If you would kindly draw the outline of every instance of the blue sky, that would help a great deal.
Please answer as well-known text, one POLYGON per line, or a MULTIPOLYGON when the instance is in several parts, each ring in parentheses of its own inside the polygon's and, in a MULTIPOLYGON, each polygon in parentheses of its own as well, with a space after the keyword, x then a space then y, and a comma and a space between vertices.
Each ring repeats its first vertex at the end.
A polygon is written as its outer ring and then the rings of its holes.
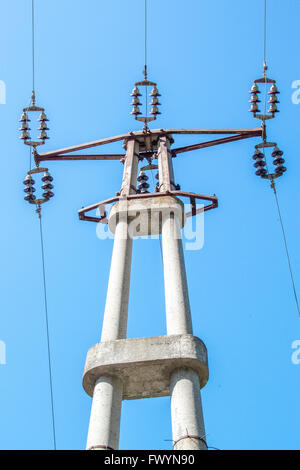
MULTIPOLYGON (((202 250, 185 252, 194 331, 207 345, 211 378, 202 392, 208 444, 223 449, 299 449, 300 366, 292 363, 292 342, 300 338, 300 320, 296 311, 274 198, 267 182, 255 177, 252 158, 256 138, 181 155, 174 162, 176 180, 183 190, 219 196, 219 208, 205 215, 205 243, 202 250)), ((1 1, 1 42, 0 77, 6 84, 6 105, 0 105, 2 195, 0 337, 7 347, 7 364, 0 366, 0 449, 52 449, 52 433, 38 220, 32 207, 23 200, 23 180, 28 168, 28 150, 18 138, 18 119, 31 94, 31 2, 26 0, 1 1)), ((129 95, 135 81, 142 79, 143 64, 143 0, 36 1, 36 83, 37 103, 45 107, 50 119, 50 138, 45 147, 46 151, 139 129, 139 124, 130 116, 129 95)), ((82 389, 81 380, 87 350, 100 339, 113 240, 98 240, 95 224, 79 221, 77 209, 112 196, 121 188, 122 166, 119 162, 53 162, 48 166, 54 178, 55 196, 43 209, 57 443, 59 449, 81 449, 85 447, 91 401, 82 389)), ((184 128, 247 128, 261 125, 248 112, 248 91, 254 79, 261 76, 263 57, 263 1, 218 0, 214 2, 167 0, 149 0, 149 78, 157 81, 161 93, 162 113, 155 127, 184 128)), ((299 144, 300 106, 292 103, 292 81, 299 79, 299 25, 300 5, 298 0, 269 0, 267 60, 271 77, 277 80, 280 91, 280 114, 268 126, 268 139, 276 142, 284 150, 288 170, 277 185, 296 282, 300 289, 299 255, 299 144)), ((166 333, 162 268, 158 240, 139 240, 134 243, 128 337, 162 335, 166 333)), ((170 402, 165 398, 123 402, 120 449, 171 449, 170 402)), ((179 146, 199 141, 196 137, 178 137, 175 144, 179 146)), ((112 152, 122 152, 120 144, 110 146, 112 152)))

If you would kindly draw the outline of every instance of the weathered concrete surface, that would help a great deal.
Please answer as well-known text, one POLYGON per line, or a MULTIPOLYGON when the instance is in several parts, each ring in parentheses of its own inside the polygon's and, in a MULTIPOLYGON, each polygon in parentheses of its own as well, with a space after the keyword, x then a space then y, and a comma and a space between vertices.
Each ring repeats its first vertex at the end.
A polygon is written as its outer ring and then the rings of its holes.
MULTIPOLYGON (((164 276, 167 331, 168 335, 180 335, 193 334, 192 323, 182 241, 180 236, 181 226, 179 215, 175 213, 164 218, 162 226, 162 244, 164 276)), ((205 444, 199 438, 204 436, 203 416, 200 393, 201 377, 193 365, 180 364, 177 359, 177 368, 173 370, 170 379, 171 408, 173 441, 175 442, 174 449, 188 450, 205 448, 205 444), (187 437, 187 434, 197 436, 193 438, 187 437)), ((161 139, 159 149, 159 179, 160 187, 167 189, 174 178, 172 159, 169 150, 169 141, 161 139)))
POLYGON ((163 262, 164 276, 167 331, 169 335, 189 333, 193 333, 187 282, 182 241, 180 236, 181 228, 180 220, 176 214, 165 218, 162 227, 162 244, 163 262))
POLYGON ((174 444, 174 450, 206 450, 205 437, 205 433, 201 400, 199 379, 197 374, 194 370, 186 368, 180 368, 173 371, 170 382, 171 394, 171 405, 172 427, 172 432, 174 444))
POLYGON ((114 449, 118 449, 119 440, 120 420, 123 385, 121 380, 116 377, 102 376, 97 381, 94 388, 93 399, 90 420, 87 442, 87 449, 92 449, 103 450, 107 447, 114 449))
POLYGON ((123 399, 133 399, 164 396, 170 395, 170 380, 172 372, 179 367, 193 368, 198 376, 201 388, 205 385, 208 379, 207 353, 204 343, 198 338, 188 334, 183 335, 151 337, 102 342, 95 345, 88 351, 83 378, 83 387, 88 394, 92 395, 95 382, 101 375, 113 375, 120 378, 124 383, 123 399))
MULTIPOLYGON (((126 220, 121 220, 117 223, 112 257, 102 332, 101 341, 110 341, 126 337, 127 322, 132 250, 132 238, 128 236, 128 225, 126 220)), ((112 377, 108 375, 98 379, 94 390, 88 437, 87 448, 94 448, 101 449, 107 446, 117 450, 119 440, 120 418, 123 394, 123 385, 118 377, 112 377)), ((122 195, 126 196, 134 192, 132 188, 136 181, 137 174, 139 143, 132 141, 128 143, 121 191, 122 195)))
POLYGON ((111 232, 115 234, 116 226, 118 220, 123 220, 128 222, 129 226, 129 234, 132 238, 140 236, 161 234, 162 228, 162 221, 168 217, 170 213, 174 213, 179 222, 181 228, 185 223, 184 203, 181 200, 173 196, 160 196, 162 197, 147 198, 132 200, 121 200, 112 206, 109 216, 108 226, 111 232))
POLYGON ((131 269, 132 247, 132 240, 128 235, 128 226, 126 221, 120 220, 117 225, 113 249, 110 272, 103 323, 101 341, 109 341, 126 337, 128 311, 128 307, 130 280, 131 269))

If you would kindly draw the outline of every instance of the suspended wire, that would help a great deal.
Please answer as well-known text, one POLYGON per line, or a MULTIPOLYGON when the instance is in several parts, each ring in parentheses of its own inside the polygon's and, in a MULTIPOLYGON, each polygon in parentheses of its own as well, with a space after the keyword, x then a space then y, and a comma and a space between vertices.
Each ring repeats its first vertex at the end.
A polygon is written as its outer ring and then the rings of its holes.
POLYGON ((266 64, 266 47, 267 29, 267 0, 264 0, 264 64, 266 64))
MULTIPOLYGON (((32 56, 32 91, 34 94, 35 86, 35 19, 34 4, 34 0, 32 0, 31 5, 31 40, 32 52, 31 50, 32 56)), ((32 154, 31 147, 29 147, 29 171, 31 170, 32 166, 32 154)), ((29 105, 33 104, 32 101, 32 96, 29 105)))
MULTIPOLYGON (((147 79, 147 70, 148 50, 148 30, 147 25, 148 21, 147 0, 144 0, 144 46, 145 72, 145 79, 147 79)), ((161 256, 162 262, 163 262, 162 242, 161 238, 161 234, 159 234, 159 240, 161 256)), ((146 87, 146 117, 148 114, 148 104, 147 100, 148 96, 148 87, 146 87)), ((155 188, 155 182, 153 174, 153 169, 151 169, 150 173, 151 173, 153 185, 155 188)))
POLYGON ((282 218, 279 204, 278 197, 274 181, 272 181, 271 187, 272 187, 275 197, 276 204, 280 223, 284 242, 285 250, 287 258, 290 275, 296 305, 299 317, 300 317, 300 309, 296 290, 293 273, 291 263, 288 247, 287 242, 286 235, 282 218))
MULTIPOLYGON (((273 190, 279 219, 283 238, 286 255, 288 264, 292 287, 296 305, 297 311, 300 318, 300 309, 297 294, 291 263, 288 247, 285 230, 282 217, 280 208, 274 179, 271 179, 271 187, 273 190)), ((264 74, 266 79, 266 73, 267 67, 266 63, 267 39, 267 0, 264 0, 264 74)), ((267 82, 265 79, 265 85, 264 108, 264 113, 266 116, 267 110, 267 82)), ((263 148, 264 159, 266 163, 267 173, 269 174, 268 164, 265 153, 265 148, 263 148)), ((266 141, 266 138, 263 139, 266 141)))
POLYGON ((34 0, 32 0, 32 89, 34 93, 35 87, 35 19, 34 4, 34 0))
MULTIPOLYGON (((144 0, 144 56, 145 66, 144 70, 145 72, 144 75, 146 80, 147 78, 147 0, 144 0)), ((147 103, 148 95, 148 88, 146 85, 146 96, 145 100, 146 112, 146 117, 148 114, 148 101, 147 103)), ((147 122, 146 125, 145 127, 147 127, 147 122)))
MULTIPOLYGON (((49 330, 48 311, 47 292, 46 281, 45 264, 44 243, 42 223, 41 208, 39 204, 36 212, 37 212, 39 219, 40 236, 41 252, 42 266, 43 284, 44 296, 45 318, 46 327, 47 347, 48 359, 49 381, 50 390, 51 410, 52 423, 53 441, 53 445, 55 451, 56 449, 56 441, 55 420, 54 407, 53 388, 52 373, 51 360, 50 339, 49 330)), ((32 34, 32 104, 34 104, 35 98, 35 17, 34 0, 32 0, 31 4, 32 34)), ((29 164, 30 171, 32 167, 32 150, 33 149, 29 148, 30 153, 29 164)))
POLYGON ((41 249, 42 267, 43 279, 44 297, 45 317, 46 329, 47 343, 48 359, 49 381, 50 388, 51 408, 52 421, 53 441, 54 450, 56 450, 56 439, 55 422, 54 405, 53 390, 52 371, 51 362, 50 339, 49 331, 48 310, 47 293, 46 280, 45 265, 44 244, 42 222, 41 209, 39 205, 37 212, 39 217, 40 237, 41 249))
MULTIPOLYGON (((266 61, 266 34, 267 28, 266 24, 267 20, 267 0, 264 0, 264 47, 264 70, 265 84, 264 103, 264 115, 266 115, 267 111, 267 81, 266 72, 267 68, 266 61)), ((263 124, 265 124, 265 120, 263 120, 263 124)), ((267 162, 265 158, 266 163, 267 165, 267 162)), ((263 153, 265 154, 265 150, 263 153)), ((268 170, 268 165, 267 168, 268 170)))
POLYGON ((144 41, 144 51, 145 63, 145 67, 147 67, 147 0, 145 0, 144 3, 144 30, 145 34, 144 41))

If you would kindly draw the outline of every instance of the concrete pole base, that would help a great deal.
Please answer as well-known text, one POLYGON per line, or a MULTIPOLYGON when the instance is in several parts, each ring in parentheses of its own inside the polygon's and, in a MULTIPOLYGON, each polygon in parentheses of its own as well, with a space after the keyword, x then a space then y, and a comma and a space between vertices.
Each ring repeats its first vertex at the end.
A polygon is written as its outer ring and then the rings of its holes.
POLYGON ((119 378, 110 376, 101 376, 96 382, 94 390, 91 414, 87 442, 86 450, 105 450, 110 449, 114 450, 118 449, 119 441, 120 422, 123 390, 123 386, 122 382, 119 378))
POLYGON ((206 442, 201 399, 199 381, 197 373, 193 369, 187 368, 179 368, 172 373, 170 382, 171 400, 172 429, 173 439, 173 446, 174 450, 207 450, 206 442))

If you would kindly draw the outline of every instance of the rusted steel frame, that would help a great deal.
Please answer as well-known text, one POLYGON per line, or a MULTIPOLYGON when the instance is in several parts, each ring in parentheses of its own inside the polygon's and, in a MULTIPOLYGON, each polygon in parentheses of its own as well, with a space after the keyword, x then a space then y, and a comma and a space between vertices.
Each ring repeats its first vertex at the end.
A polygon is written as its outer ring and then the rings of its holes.
POLYGON ((43 157, 42 155, 36 154, 34 156, 36 164, 40 163, 42 161, 73 161, 96 160, 120 160, 120 159, 125 157, 125 154, 106 154, 98 155, 100 154, 82 155, 75 155, 71 154, 65 155, 59 155, 47 157, 43 157))
MULTIPOLYGON (((48 154, 35 154, 35 161, 37 165, 42 161, 70 161, 93 160, 119 160, 125 157, 125 154, 105 154, 101 155, 97 154, 85 155, 75 155, 71 154, 67 155, 61 154, 49 156, 48 154)), ((172 155, 177 155, 177 154, 217 145, 218 145, 235 141, 258 136, 262 136, 262 129, 258 129, 260 130, 250 133, 245 133, 232 136, 225 138, 204 142, 174 149, 171 152, 172 155)), ((149 156, 152 154, 157 153, 157 151, 147 152, 140 152, 143 157, 149 156)))
POLYGON ((261 136, 261 134, 262 133, 258 134, 250 133, 252 134, 240 134, 220 139, 213 140, 187 146, 178 148, 176 149, 172 149, 171 153, 174 156, 178 154, 195 150, 212 146, 214 146, 240 140, 254 137, 259 136, 261 136))
POLYGON ((171 191, 160 193, 132 194, 125 197, 117 196, 113 197, 92 205, 83 208, 78 211, 80 221, 81 220, 105 223, 106 225, 107 221, 107 216, 105 208, 106 205, 111 204, 120 200, 127 200, 142 199, 159 197, 168 196, 175 196, 188 197, 192 206, 192 211, 186 214, 186 217, 190 217, 199 213, 205 211, 218 207, 218 200, 216 196, 209 196, 188 192, 173 190, 175 191, 171 191), (212 202, 208 205, 200 209, 196 210, 195 199, 198 199, 212 202), (85 213, 99 208, 100 212, 100 217, 85 216, 85 213))
POLYGON ((213 203, 203 207, 204 208, 195 209, 197 208, 192 208, 192 211, 188 212, 185 214, 186 218, 188 218, 196 215, 202 212, 204 212, 218 207, 218 202, 213 202, 213 203))
POLYGON ((262 128, 250 128, 248 129, 170 129, 150 130, 151 134, 156 134, 160 132, 170 134, 193 134, 198 135, 205 134, 203 135, 226 134, 251 134, 262 135, 262 128))
POLYGON ((78 145, 68 147, 40 154, 38 157, 48 161, 48 158, 85 149, 108 144, 119 141, 135 139, 144 136, 150 135, 154 136, 174 134, 193 134, 197 135, 206 134, 252 134, 261 136, 263 132, 262 128, 257 128, 253 129, 159 129, 151 130, 146 134, 142 131, 137 131, 98 140, 78 145))
POLYGON ((187 438, 199 440, 200 441, 208 448, 207 444, 204 438, 196 435, 191 435, 187 434, 174 441, 173 442, 173 449, 175 448, 176 444, 182 440, 187 438))
POLYGON ((94 147, 104 145, 115 142, 124 140, 126 138, 130 138, 131 134, 129 132, 128 134, 124 134, 99 140, 86 143, 79 145, 72 146, 56 150, 57 151, 52 151, 40 154, 39 156, 47 159, 48 157, 57 156, 61 154, 70 153, 74 151, 84 150, 85 149, 94 147))
POLYGON ((191 197, 190 200, 192 210, 191 211, 192 216, 196 215, 196 206, 195 197, 191 197))

